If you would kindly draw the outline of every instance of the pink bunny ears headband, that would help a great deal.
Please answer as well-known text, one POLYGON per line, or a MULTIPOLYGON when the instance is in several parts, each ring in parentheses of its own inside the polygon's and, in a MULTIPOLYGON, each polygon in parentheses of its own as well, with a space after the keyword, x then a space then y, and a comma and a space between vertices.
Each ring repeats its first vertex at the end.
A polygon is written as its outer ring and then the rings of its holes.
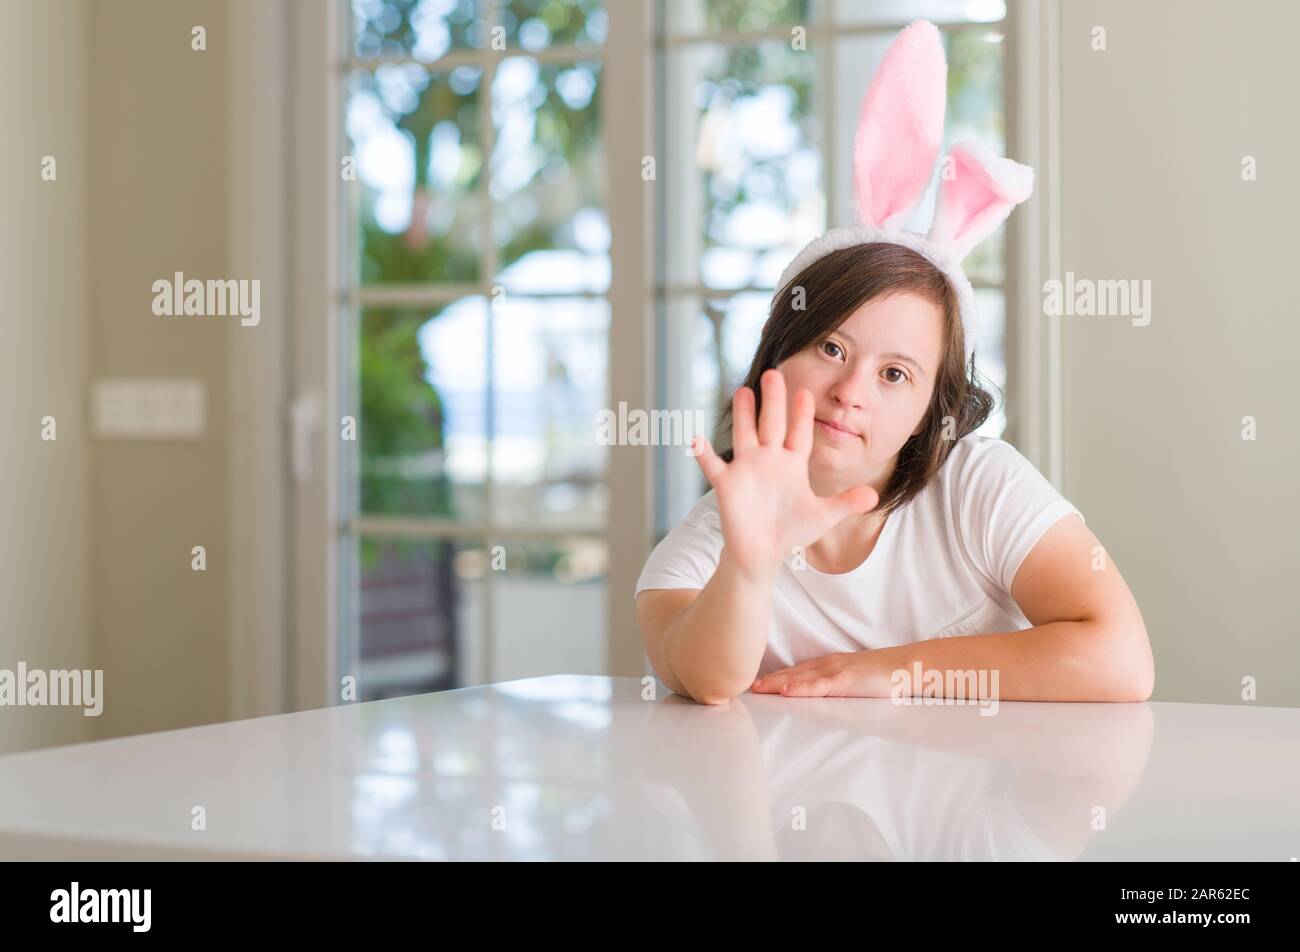
POLYGON ((977 317, 973 290, 960 265, 974 246, 992 233, 1033 190, 1034 169, 998 156, 973 139, 954 144, 941 182, 931 229, 925 235, 903 229, 926 192, 942 142, 946 101, 947 66, 939 29, 928 20, 917 20, 905 27, 890 46, 864 97, 854 142, 854 182, 859 228, 835 228, 808 243, 784 270, 778 283, 778 295, 804 268, 833 251, 870 241, 901 244, 923 255, 949 278, 957 297, 965 333, 967 362, 974 352, 977 317))

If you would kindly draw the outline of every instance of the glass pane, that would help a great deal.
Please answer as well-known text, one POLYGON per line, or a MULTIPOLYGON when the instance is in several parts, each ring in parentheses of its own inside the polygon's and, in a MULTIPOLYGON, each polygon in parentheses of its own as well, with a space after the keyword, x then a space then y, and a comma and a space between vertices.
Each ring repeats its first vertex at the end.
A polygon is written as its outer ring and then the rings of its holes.
MULTIPOLYGON (((729 403, 734 389, 741 383, 757 347, 770 302, 769 292, 752 292, 701 301, 697 295, 674 295, 665 306, 664 344, 666 357, 658 400, 660 409, 698 414, 699 428, 720 450, 722 436, 717 429, 718 421, 729 403)), ((658 466, 663 488, 657 510, 665 521, 660 523, 660 534, 685 516, 693 504, 710 489, 694 458, 673 445, 658 449, 658 466)))
POLYGON ((591 48, 599 47, 606 39, 608 24, 607 17, 602 0, 494 0, 496 11, 495 23, 504 26, 507 48, 537 51, 550 46, 569 44, 591 48))
POLYGON ((533 299, 506 295, 493 306, 494 350, 493 439, 494 523, 501 525, 603 528, 606 505, 606 472, 608 449, 597 440, 598 413, 608 407, 607 359, 609 308, 606 300, 573 298, 533 299))
POLYGON ((452 49, 483 47, 486 30, 479 12, 480 0, 352 0, 353 52, 357 58, 394 57, 409 57, 425 62, 433 61, 452 49))
MULTIPOLYGON (((720 389, 720 327, 705 314, 697 295, 672 295, 660 304, 659 348, 662 356, 659 362, 656 408, 700 414, 700 429, 713 440, 720 389)), ((658 533, 660 537, 687 515, 693 503, 709 489, 694 458, 675 446, 650 447, 655 456, 657 501, 655 507, 658 533)))
POLYGON ((783 268, 805 243, 826 229, 819 133, 813 117, 813 78, 817 68, 815 58, 780 41, 732 48, 703 43, 670 50, 665 80, 667 101, 683 105, 670 110, 665 174, 673 184, 666 214, 673 240, 667 243, 666 273, 670 283, 729 289, 755 284, 774 286, 783 268))
MULTIPOLYGON (((999 154, 1005 154, 1002 43, 1000 28, 944 31, 943 35, 949 67, 947 111, 942 157, 955 142, 973 138, 981 140, 999 154)), ((837 41, 835 87, 833 93, 834 112, 839 129, 855 130, 863 98, 894 33, 844 37, 837 41)), ((975 248, 962 265, 971 280, 999 284, 1003 278, 1003 227, 975 248)), ((853 170, 846 151, 844 160, 836 162, 831 197, 832 219, 838 226, 857 222, 853 201, 853 170)), ((906 227, 922 233, 928 231, 933 217, 939 177, 936 172, 921 203, 906 227)))
POLYGON ((949 69, 948 85, 947 144, 969 138, 981 139, 1001 152, 1005 147, 1005 110, 1003 88, 1003 64, 1004 36, 1000 28, 952 30, 944 33, 949 69))
POLYGON ((1004 403, 1004 393, 1007 379, 1005 329, 1005 295, 1001 289, 975 289, 979 325, 977 331, 976 356, 976 371, 984 379, 983 383, 996 400, 996 408, 985 423, 977 432, 987 435, 1000 437, 1005 430, 1007 421, 1004 403))
POLYGON ((671 34, 694 34, 716 31, 756 31, 812 23, 825 0, 665 0, 666 31, 671 34))
POLYGON ((466 673, 474 670, 481 614, 481 584, 475 581, 476 554, 483 555, 481 543, 459 541, 361 538, 357 547, 360 579, 359 614, 354 657, 359 701, 455 688, 466 682, 466 673))
POLYGON ((361 454, 360 503, 362 514, 410 514, 475 523, 485 518, 487 314, 485 299, 478 296, 423 310, 372 308, 362 314, 359 345, 360 375, 359 441, 361 454))
POLYGON ((835 4, 836 22, 855 25, 881 24, 902 26, 918 18, 929 19, 937 23, 956 22, 989 22, 1003 19, 1006 15, 1006 0, 838 0, 835 4))
POLYGON ((742 382, 757 349, 763 327, 768 317, 772 292, 740 293, 712 303, 722 317, 722 352, 724 360, 722 367, 725 375, 724 399, 729 401, 732 393, 742 382))
MULTIPOLYGON (((1000 29, 955 31, 944 34, 949 64, 947 125, 944 147, 966 139, 979 139, 1000 154, 1005 154, 1005 112, 1003 86, 1003 35, 1000 29)), ((972 280, 1001 284, 1004 273, 1003 255, 1005 227, 1004 223, 988 238, 975 247, 963 263, 963 269, 972 280)))
POLYGON ((606 674, 606 596, 607 546, 602 539, 577 537, 548 540, 507 540, 500 544, 505 553, 504 568, 493 575, 494 643, 493 680, 497 682, 556 674, 606 674))
POLYGON ((432 73, 418 64, 384 64, 373 71, 355 71, 349 76, 346 127, 352 146, 359 196, 361 280, 364 284, 392 282, 469 282, 479 279, 483 203, 474 199, 484 162, 479 134, 478 90, 482 80, 482 69, 466 65, 444 73, 432 73))
POLYGON ((491 194, 493 202, 493 230, 502 269, 499 283, 513 291, 578 290, 601 292, 608 289, 610 232, 605 209, 605 178, 598 90, 600 64, 586 61, 569 65, 540 64, 528 57, 511 57, 501 61, 492 84, 492 113, 496 138, 491 162, 491 194))

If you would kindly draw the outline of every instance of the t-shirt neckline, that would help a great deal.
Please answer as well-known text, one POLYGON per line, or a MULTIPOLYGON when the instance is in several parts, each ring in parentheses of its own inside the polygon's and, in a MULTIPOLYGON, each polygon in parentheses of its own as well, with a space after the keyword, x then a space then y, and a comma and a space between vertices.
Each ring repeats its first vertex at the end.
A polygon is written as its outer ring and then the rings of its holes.
POLYGON ((897 517, 903 513, 901 507, 888 514, 870 553, 856 566, 846 572, 838 573, 828 573, 817 569, 805 558, 803 568, 820 578, 833 579, 847 579, 865 571, 870 566, 874 564, 872 560, 880 550, 897 517))

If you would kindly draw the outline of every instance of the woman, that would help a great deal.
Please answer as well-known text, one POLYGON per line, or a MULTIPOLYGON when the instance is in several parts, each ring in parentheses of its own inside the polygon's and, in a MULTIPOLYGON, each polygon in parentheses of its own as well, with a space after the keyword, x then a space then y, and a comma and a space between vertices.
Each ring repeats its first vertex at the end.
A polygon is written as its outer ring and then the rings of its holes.
POLYGON ((866 98, 853 152, 860 228, 834 230, 810 243, 785 271, 746 379, 732 399, 730 448, 720 456, 701 438, 692 446, 712 489, 651 553, 636 588, 636 611, 647 653, 662 682, 702 703, 723 703, 746 690, 797 696, 928 696, 938 682, 946 698, 972 674, 1003 700, 1140 701, 1151 696, 1155 669, 1144 621, 1127 584, 1079 513, 1009 443, 975 434, 993 405, 974 377, 974 295, 958 263, 1032 190, 1032 170, 967 143, 954 147, 940 190, 934 225, 924 237, 901 229, 926 190, 941 140, 946 69, 938 30, 923 20, 905 29, 885 56, 866 98))
POLYGON ((637 585, 637 614, 649 658, 663 683, 704 703, 719 703, 747 689, 802 695, 890 696, 895 670, 994 670, 1003 700, 1142 700, 1150 695, 1153 676, 1150 647, 1140 612, 1122 577, 1078 512, 1009 443, 975 434, 993 403, 962 365, 963 331, 946 278, 921 255, 900 245, 877 243, 832 252, 796 279, 811 305, 805 313, 779 306, 768 321, 746 379, 731 403, 732 448, 720 457, 701 439, 697 460, 713 488, 654 550, 637 585))

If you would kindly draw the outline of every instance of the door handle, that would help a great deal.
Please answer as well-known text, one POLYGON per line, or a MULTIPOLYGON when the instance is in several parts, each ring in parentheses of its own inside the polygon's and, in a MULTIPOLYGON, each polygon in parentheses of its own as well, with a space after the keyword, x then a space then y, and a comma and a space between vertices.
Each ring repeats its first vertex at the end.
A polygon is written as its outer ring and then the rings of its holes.
POLYGON ((295 482, 300 485, 310 482, 313 476, 313 465, 312 456, 313 442, 319 416, 319 401, 314 391, 298 395, 289 408, 292 471, 295 482))

